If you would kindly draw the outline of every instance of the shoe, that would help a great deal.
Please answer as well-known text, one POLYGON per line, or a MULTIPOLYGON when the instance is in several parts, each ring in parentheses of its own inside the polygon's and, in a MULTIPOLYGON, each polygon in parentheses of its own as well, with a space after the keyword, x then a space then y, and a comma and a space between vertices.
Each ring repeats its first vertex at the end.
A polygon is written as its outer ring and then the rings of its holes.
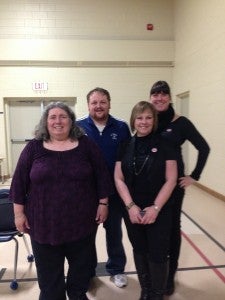
POLYGON ((114 283, 117 287, 121 288, 126 286, 128 282, 127 280, 127 276, 124 274, 117 274, 113 276, 111 276, 111 281, 114 282, 114 283))

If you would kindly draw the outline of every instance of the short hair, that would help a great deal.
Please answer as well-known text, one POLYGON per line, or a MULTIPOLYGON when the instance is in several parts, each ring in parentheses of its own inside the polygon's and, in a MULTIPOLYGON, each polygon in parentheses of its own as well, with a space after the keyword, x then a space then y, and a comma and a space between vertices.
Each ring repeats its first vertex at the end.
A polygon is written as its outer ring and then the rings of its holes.
POLYGON ((111 97, 109 91, 103 88, 97 87, 95 88, 90 91, 89 92, 87 95, 87 101, 89 104, 90 97, 93 93, 97 92, 102 94, 106 96, 109 102, 110 100, 111 102, 111 97))
POLYGON ((170 97, 171 95, 170 88, 167 82, 165 81, 158 81, 154 83, 150 91, 150 97, 153 94, 157 94, 161 92, 162 92, 169 95, 170 97))
POLYGON ((76 117, 74 112, 73 111, 66 103, 57 101, 56 102, 52 102, 47 105, 42 115, 38 125, 35 128, 35 130, 34 135, 37 140, 49 141, 50 137, 47 127, 47 120, 49 113, 50 110, 55 108, 59 108, 63 110, 64 110, 71 120, 71 128, 69 133, 69 137, 73 140, 75 140, 80 137, 84 135, 84 133, 82 129, 76 125, 76 117))
POLYGON ((153 105, 147 101, 140 101, 133 107, 130 118, 130 127, 132 132, 135 132, 135 128, 134 124, 136 119, 138 115, 146 111, 147 110, 151 111, 153 116, 154 122, 153 127, 153 131, 155 132, 157 128, 158 120, 157 116, 157 112, 153 105))

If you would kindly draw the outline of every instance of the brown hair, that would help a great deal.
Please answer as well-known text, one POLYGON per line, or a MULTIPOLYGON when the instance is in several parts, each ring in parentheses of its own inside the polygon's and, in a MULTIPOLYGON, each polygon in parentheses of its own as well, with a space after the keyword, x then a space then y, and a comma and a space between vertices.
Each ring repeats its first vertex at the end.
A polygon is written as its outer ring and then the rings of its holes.
POLYGON ((134 124, 137 117, 140 114, 147 110, 151 111, 153 115, 154 123, 153 127, 153 131, 156 131, 158 122, 157 113, 157 112, 153 105, 147 101, 140 101, 133 107, 130 118, 130 127, 132 132, 136 131, 135 130, 134 124))
POLYGON ((109 102, 110 100, 111 102, 111 97, 109 92, 105 89, 103 88, 97 87, 93 89, 87 94, 87 102, 89 102, 90 96, 95 92, 97 92, 106 96, 109 102))

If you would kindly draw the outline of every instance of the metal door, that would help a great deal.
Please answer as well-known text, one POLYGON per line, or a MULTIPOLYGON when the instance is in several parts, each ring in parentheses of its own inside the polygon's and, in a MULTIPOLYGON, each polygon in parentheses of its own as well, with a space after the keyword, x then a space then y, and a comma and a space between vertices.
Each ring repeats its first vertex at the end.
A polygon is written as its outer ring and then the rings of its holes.
POLYGON ((38 123, 40 119, 43 110, 46 105, 54 100, 66 102, 73 110, 74 108, 76 98, 67 98, 47 98, 43 99, 37 98, 30 99, 12 98, 5 99, 6 136, 7 142, 7 159, 8 173, 10 177, 12 176, 14 171, 20 154, 22 150, 28 141, 34 137, 34 133, 35 127, 38 123))

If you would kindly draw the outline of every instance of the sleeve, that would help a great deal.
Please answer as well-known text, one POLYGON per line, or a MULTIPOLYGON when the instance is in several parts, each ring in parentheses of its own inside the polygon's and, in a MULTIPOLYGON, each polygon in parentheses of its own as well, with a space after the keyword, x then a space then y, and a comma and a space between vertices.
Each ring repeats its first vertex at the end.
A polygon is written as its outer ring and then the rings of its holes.
POLYGON ((116 155, 116 161, 122 161, 123 155, 124 155, 127 144, 127 140, 122 142, 121 142, 118 147, 116 155))
POLYGON ((11 185, 9 198, 15 203, 19 204, 24 205, 26 201, 26 197, 29 190, 30 182, 30 171, 32 166, 33 158, 33 145, 34 141, 32 139, 25 147, 22 151, 18 160, 15 171, 13 176, 11 185))
POLYGON ((201 174, 203 170, 207 160, 210 151, 210 147, 206 141, 196 128, 191 121, 186 118, 183 119, 185 119, 184 128, 183 127, 185 136, 186 134, 186 139, 189 140, 196 149, 198 153, 196 164, 194 169, 190 175, 193 179, 198 180, 199 180, 201 174))
POLYGON ((127 123, 124 122, 123 125, 123 131, 124 135, 123 136, 123 140, 126 140, 130 138, 131 136, 131 134, 128 126, 127 123))
POLYGON ((161 141, 161 145, 162 149, 164 149, 165 156, 165 160, 176 160, 178 159, 178 155, 175 147, 173 143, 167 140, 163 139, 161 141))
POLYGON ((97 191, 99 199, 107 197, 114 193, 114 188, 111 176, 110 174, 105 160, 100 149, 96 143, 89 138, 85 136, 87 145, 86 144, 89 154, 89 158, 94 171, 95 180, 97 185, 97 191))

